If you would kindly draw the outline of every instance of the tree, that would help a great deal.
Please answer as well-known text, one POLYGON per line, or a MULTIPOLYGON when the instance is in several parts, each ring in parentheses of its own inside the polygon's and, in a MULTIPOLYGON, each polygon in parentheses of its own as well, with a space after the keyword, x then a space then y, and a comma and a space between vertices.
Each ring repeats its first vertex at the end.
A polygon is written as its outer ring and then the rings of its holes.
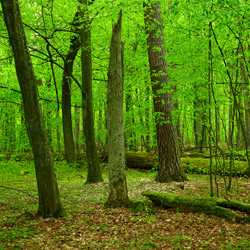
MULTIPOLYGON (((80 48, 81 43, 80 42, 80 36, 77 34, 71 37, 70 46, 68 53, 65 59, 64 66, 63 76, 62 95, 62 111, 63 131, 66 161, 70 164, 75 163, 76 159, 75 152, 75 145, 74 141, 72 125, 71 102, 71 77, 73 70, 73 66, 75 58, 80 48)), ((77 27, 79 24, 79 13, 77 12, 73 21, 72 25, 77 31, 77 27)))
POLYGON ((19 5, 17 0, 1 0, 4 16, 5 23, 8 31, 10 43, 14 54, 16 72, 21 90, 23 100, 26 126, 33 153, 37 180, 39 199, 39 205, 37 213, 37 216, 48 217, 46 216, 60 217, 64 216, 65 212, 62 206, 60 199, 59 190, 57 184, 52 155, 47 135, 45 129, 45 125, 42 113, 36 81, 24 31, 19 5))
POLYGON ((102 178, 99 160, 96 145, 95 138, 94 121, 93 108, 92 85, 92 68, 91 45, 91 39, 90 20, 88 14, 88 0, 79 0, 82 5, 80 8, 80 14, 82 18, 83 26, 80 32, 82 48, 81 60, 82 64, 82 88, 87 92, 83 96, 83 116, 84 130, 86 141, 87 160, 88 172, 87 179, 86 183, 94 183, 101 182, 102 178))
POLYGON ((124 138, 123 115, 123 76, 121 38, 122 11, 120 11, 118 21, 113 27, 110 49, 110 57, 108 75, 108 105, 107 109, 108 139, 108 148, 109 170, 109 195, 108 200, 106 204, 108 206, 129 206, 130 201, 129 200, 127 192, 126 174, 125 163, 125 145, 124 138))
POLYGON ((148 50, 148 54, 152 87, 154 95, 154 110, 157 114, 156 119, 157 140, 159 157, 159 165, 157 181, 161 182, 180 181, 184 181, 186 178, 181 165, 179 148, 178 143, 176 127, 174 127, 172 119, 173 104, 171 92, 168 85, 169 79, 167 69, 166 53, 164 37, 164 32, 162 27, 161 10, 160 1, 154 2, 149 1, 147 4, 144 4, 145 23, 147 36, 148 50))

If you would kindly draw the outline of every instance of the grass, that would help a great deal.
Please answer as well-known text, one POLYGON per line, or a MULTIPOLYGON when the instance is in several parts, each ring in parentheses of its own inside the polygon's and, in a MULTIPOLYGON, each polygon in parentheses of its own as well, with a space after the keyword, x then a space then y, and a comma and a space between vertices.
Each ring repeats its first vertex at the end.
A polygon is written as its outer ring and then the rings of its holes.
MULTIPOLYGON (((199 213, 186 214, 175 210, 156 210, 156 214, 132 213, 126 208, 114 208, 104 209, 103 205, 108 196, 108 178, 107 167, 103 168, 104 183, 84 185, 86 178, 86 170, 75 167, 70 168, 62 161, 55 162, 55 166, 62 202, 68 214, 67 218, 55 219, 51 218, 43 219, 33 217, 37 208, 37 192, 35 174, 33 163, 26 161, 2 160, 0 164, 0 179, 1 185, 9 188, 0 187, 0 250, 4 249, 237 249, 250 249, 249 236, 250 228, 248 224, 233 223, 217 218, 199 213)), ((184 183, 184 190, 180 189, 177 183, 160 184, 154 181, 155 172, 141 172, 134 170, 127 170, 127 181, 130 198, 141 198, 141 192, 147 190, 184 194, 201 197, 209 195, 208 176, 192 174, 188 176, 190 180, 184 183)), ((236 188, 236 180, 234 179, 232 191, 228 194, 228 198, 236 198, 250 202, 249 190, 250 186, 249 178, 239 178, 238 183, 239 189, 236 188)), ((225 195, 222 179, 218 179, 221 198, 225 195)))

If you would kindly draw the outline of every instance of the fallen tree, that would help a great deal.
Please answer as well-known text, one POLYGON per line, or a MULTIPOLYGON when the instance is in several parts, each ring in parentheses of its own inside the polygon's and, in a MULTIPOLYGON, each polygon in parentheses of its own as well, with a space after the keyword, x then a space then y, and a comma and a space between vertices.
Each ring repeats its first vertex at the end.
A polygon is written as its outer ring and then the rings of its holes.
POLYGON ((146 191, 141 194, 153 202, 154 206, 160 206, 163 208, 177 208, 181 211, 192 212, 202 212, 208 215, 212 215, 229 220, 235 220, 238 222, 245 222, 250 223, 250 204, 243 203, 236 201, 212 197, 206 198, 201 198, 185 196, 166 193, 158 193, 150 191, 146 191))
MULTIPOLYGON (((126 158, 127 168, 131 169, 150 170, 157 170, 159 163, 157 155, 150 154, 141 152, 142 153, 127 153, 126 158)), ((199 174, 210 174, 209 159, 205 158, 196 158, 191 157, 187 154, 182 156, 181 160, 183 168, 186 173, 199 174)), ((245 171, 247 167, 247 163, 242 161, 235 161, 235 166, 231 171, 232 176, 244 176, 246 175, 245 171)), ((221 167, 216 169, 213 165, 213 174, 226 176, 230 174, 230 161, 225 159, 225 167, 221 167)), ((108 163, 108 156, 104 154, 100 156, 100 161, 103 163, 108 163)))

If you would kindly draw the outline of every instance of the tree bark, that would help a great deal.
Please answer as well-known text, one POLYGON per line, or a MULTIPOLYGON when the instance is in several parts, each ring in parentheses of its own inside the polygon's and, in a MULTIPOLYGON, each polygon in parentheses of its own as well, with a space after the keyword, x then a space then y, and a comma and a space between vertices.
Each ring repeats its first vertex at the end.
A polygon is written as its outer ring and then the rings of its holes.
POLYGON ((65 215, 65 212, 62 206, 58 189, 52 156, 48 139, 45 129, 45 124, 42 113, 36 81, 31 60, 23 27, 19 6, 17 0, 1 0, 4 16, 5 23, 9 34, 10 41, 13 51, 15 62, 16 71, 19 83, 21 89, 24 107, 26 126, 30 141, 33 153, 37 180, 39 199, 39 205, 37 213, 37 216, 48 217, 46 216, 60 217, 65 215))
MULTIPOLYGON (((60 130, 60 126, 61 125, 57 124, 56 129, 57 147, 56 152, 61 152, 61 139, 60 130)), ((59 110, 56 110, 56 117, 59 121, 59 110)))
POLYGON ((201 115, 202 111, 201 112, 202 105, 201 100, 198 99, 198 97, 197 95, 194 101, 194 126, 195 146, 197 147, 197 151, 200 151, 200 149, 202 138, 202 118, 201 120, 202 113, 201 115))
POLYGON ((108 108, 107 113, 108 135, 108 147, 109 169, 109 195, 108 200, 106 204, 108 206, 129 206, 130 201, 129 200, 127 192, 125 158, 124 128, 123 125, 123 77, 122 66, 121 43, 121 31, 122 11, 120 11, 118 22, 114 25, 113 30, 110 48, 110 55, 108 77, 108 108))
MULTIPOLYGON (((64 143, 65 153, 65 157, 68 164, 72 164, 76 162, 75 147, 73 133, 72 124, 71 101, 71 77, 73 70, 73 66, 75 58, 80 48, 81 43, 79 35, 76 35, 71 38, 69 50, 65 60, 64 67, 63 75, 62 96, 62 113, 63 131, 64 143)), ((74 20, 72 24, 76 30, 79 23, 79 13, 77 12, 75 16, 74 20)))
POLYGON ((75 143, 77 154, 79 155, 81 150, 80 139, 80 112, 79 108, 76 104, 74 107, 75 113, 75 143))
POLYGON ((160 182, 183 181, 186 179, 184 172, 181 165, 180 155, 177 137, 177 131, 173 124, 172 117, 173 106, 172 95, 168 86, 169 79, 168 79, 166 55, 164 36, 162 25, 161 12, 161 7, 159 1, 151 3, 150 0, 148 4, 144 4, 145 10, 145 20, 146 32, 148 36, 147 41, 151 80, 154 97, 154 110, 157 114, 156 118, 157 144, 158 142, 159 164, 158 175, 156 180, 160 182))
POLYGON ((83 96, 83 114, 85 110, 85 112, 84 127, 86 142, 87 160, 88 172, 87 179, 86 183, 94 183, 101 182, 102 180, 101 170, 98 156, 97 151, 95 139, 94 118, 93 108, 92 87, 92 68, 91 45, 91 41, 90 20, 88 14, 88 10, 87 6, 88 4, 88 0, 78 0, 82 5, 80 9, 80 14, 82 18, 83 23, 83 27, 80 32, 81 36, 82 52, 81 56, 82 66, 82 86, 86 92, 86 96, 83 96))

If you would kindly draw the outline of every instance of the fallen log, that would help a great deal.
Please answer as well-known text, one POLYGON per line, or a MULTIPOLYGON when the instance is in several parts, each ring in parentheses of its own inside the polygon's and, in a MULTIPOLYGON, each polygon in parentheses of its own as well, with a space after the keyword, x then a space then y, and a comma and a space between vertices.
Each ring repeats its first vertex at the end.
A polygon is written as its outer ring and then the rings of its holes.
MULTIPOLYGON (((157 167, 158 165, 158 157, 155 155, 151 155, 143 153, 137 154, 130 153, 128 154, 127 152, 126 157, 127 168, 143 169, 147 170, 151 170, 157 167)), ((106 155, 101 155, 100 157, 100 161, 103 163, 108 163, 108 156, 106 155)))
MULTIPOLYGON (((146 153, 140 152, 142 153, 127 153, 126 156, 127 168, 130 169, 151 170, 157 170, 159 162, 157 157, 159 156, 146 153)), ((198 158, 186 157, 189 155, 185 155, 187 156, 181 158, 183 168, 186 173, 193 174, 209 174, 210 170, 209 165, 209 159, 203 158, 198 158)), ((244 168, 248 167, 246 162, 237 161, 233 170, 232 173, 233 176, 245 176, 245 175, 249 176, 250 174, 245 172, 244 168)), ((225 163, 225 168, 221 168, 217 169, 213 166, 213 174, 219 175, 223 175, 225 176, 230 174, 230 161, 226 160, 225 163)), ((104 154, 100 156, 100 163, 108 163, 108 156, 104 154)))
POLYGON ((226 200, 219 198, 200 198, 185 196, 166 193, 158 193, 150 191, 146 191, 141 194, 153 202, 154 206, 160 206, 163 208, 177 208, 181 211, 192 212, 202 212, 208 215, 212 215, 232 221, 233 220, 240 222, 245 222, 250 223, 250 204, 243 203, 236 201, 230 200, 226 200))

